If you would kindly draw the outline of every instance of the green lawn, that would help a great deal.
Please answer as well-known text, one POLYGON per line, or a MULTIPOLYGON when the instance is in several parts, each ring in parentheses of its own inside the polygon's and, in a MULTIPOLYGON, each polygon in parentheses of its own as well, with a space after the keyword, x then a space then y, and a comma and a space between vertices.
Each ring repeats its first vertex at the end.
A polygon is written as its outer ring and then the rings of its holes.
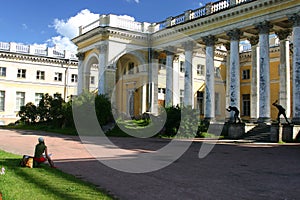
POLYGON ((114 199, 93 185, 78 179, 71 175, 63 173, 58 169, 51 169, 48 165, 44 165, 40 168, 25 168, 17 166, 22 156, 9 153, 0 150, 0 173, 3 166, 5 169, 5 174, 0 175, 0 194, 1 192, 4 200, 22 200, 26 199, 35 200, 43 199, 48 200, 93 200, 114 199))

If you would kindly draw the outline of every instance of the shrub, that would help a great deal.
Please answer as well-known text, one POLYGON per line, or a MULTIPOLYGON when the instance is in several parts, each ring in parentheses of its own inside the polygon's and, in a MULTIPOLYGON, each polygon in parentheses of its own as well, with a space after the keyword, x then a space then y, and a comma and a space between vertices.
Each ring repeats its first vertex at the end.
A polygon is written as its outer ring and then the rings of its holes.
POLYGON ((20 110, 17 115, 20 117, 20 121, 21 121, 26 124, 30 124, 36 122, 38 113, 37 112, 37 107, 32 103, 30 102, 25 105, 26 106, 21 106, 20 110))

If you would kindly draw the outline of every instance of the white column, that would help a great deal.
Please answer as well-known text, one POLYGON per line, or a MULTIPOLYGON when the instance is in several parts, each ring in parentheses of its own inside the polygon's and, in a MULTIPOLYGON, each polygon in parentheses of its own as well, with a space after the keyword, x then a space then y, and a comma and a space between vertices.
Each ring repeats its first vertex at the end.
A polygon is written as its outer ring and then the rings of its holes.
POLYGON ((184 106, 192 106, 193 96, 192 77, 192 63, 193 47, 193 43, 191 42, 186 42, 185 44, 184 42, 185 56, 185 71, 184 90, 184 106))
POLYGON ((179 56, 177 55, 174 56, 173 65, 173 105, 177 106, 178 105, 180 104, 180 92, 179 81, 180 83, 179 79, 180 79, 179 73, 180 69, 179 62, 179 56))
POLYGON ((76 55, 78 58, 78 75, 77 90, 77 95, 78 95, 82 93, 84 89, 83 87, 84 83, 84 67, 83 63, 84 57, 84 53, 79 53, 76 55))
POLYGON ((239 51, 239 41, 240 37, 242 34, 240 30, 239 29, 235 29, 228 32, 227 34, 230 38, 230 67, 229 71, 230 75, 230 84, 229 82, 230 100, 229 105, 237 107, 240 111, 240 70, 239 51))
POLYGON ((215 119, 215 92, 214 83, 215 85, 214 76, 214 46, 216 39, 215 37, 210 35, 203 38, 201 39, 205 42, 206 46, 206 72, 205 83, 206 81, 205 90, 205 96, 204 115, 205 119, 210 121, 215 119))
POLYGON ((147 105, 146 107, 147 101, 146 103, 147 95, 147 87, 148 86, 144 85, 142 87, 142 92, 141 99, 142 97, 141 102, 142 102, 141 113, 147 112, 146 111, 147 105))
POLYGON ((165 106, 168 107, 173 105, 173 64, 174 52, 174 48, 170 47, 168 47, 166 53, 167 53, 166 62, 166 91, 165 106))
POLYGON ((108 45, 105 43, 103 43, 98 46, 99 52, 99 57, 98 74, 98 94, 105 94, 105 71, 107 64, 107 49, 108 45))
POLYGON ((252 68, 251 73, 252 71, 251 82, 251 92, 250 101, 251 103, 250 116, 253 121, 257 121, 258 117, 259 109, 259 103, 258 105, 259 100, 258 85, 258 81, 259 61, 258 57, 259 53, 259 49, 258 44, 259 39, 256 35, 248 39, 250 41, 251 47, 252 68))
POLYGON ((259 31, 259 45, 260 49, 259 56, 259 69, 260 67, 259 76, 259 117, 258 121, 261 122, 269 122, 270 120, 270 108, 271 104, 270 99, 270 65, 269 60, 270 62, 269 49, 269 31, 272 26, 271 25, 267 20, 256 25, 256 27, 259 31))
POLYGON ((285 108, 286 110, 286 115, 289 119, 291 111, 290 106, 291 102, 290 93, 290 66, 289 55, 290 51, 289 46, 289 41, 287 38, 290 34, 290 30, 283 30, 276 32, 276 33, 280 40, 280 81, 280 85, 279 104, 285 108))
MULTIPOLYGON (((227 50, 226 63, 226 100, 225 104, 226 108, 225 109, 229 107, 230 105, 230 53, 231 55, 230 50, 230 43, 226 43, 225 45, 227 50)), ((228 119, 225 121, 228 121, 233 118, 234 114, 233 112, 225 112, 226 119, 228 119)))
POLYGON ((300 124, 300 15, 298 14, 294 14, 289 16, 289 20, 293 22, 293 117, 292 122, 296 124, 300 124))
POLYGON ((151 59, 149 72, 150 86, 150 92, 151 108, 150 110, 152 114, 157 115, 158 113, 158 65, 159 67, 158 58, 158 52, 155 51, 151 49, 149 50, 151 55, 150 58, 151 59))

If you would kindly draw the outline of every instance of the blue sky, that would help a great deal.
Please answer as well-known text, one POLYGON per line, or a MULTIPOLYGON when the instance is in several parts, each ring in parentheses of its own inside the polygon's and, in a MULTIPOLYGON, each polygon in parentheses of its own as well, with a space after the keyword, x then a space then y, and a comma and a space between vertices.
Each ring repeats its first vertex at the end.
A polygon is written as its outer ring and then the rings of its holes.
POLYGON ((187 10, 199 8, 209 2, 214 1, 202 0, 50 0, 46 1, 36 0, 8 0, 2 7, 0 14, 0 42, 14 42, 26 44, 32 44, 55 45, 66 49, 71 48, 70 39, 76 35, 78 31, 78 26, 86 24, 95 19, 100 14, 106 14, 127 15, 133 17, 136 21, 143 22, 157 22, 165 20, 168 16, 175 16, 180 14, 187 10))

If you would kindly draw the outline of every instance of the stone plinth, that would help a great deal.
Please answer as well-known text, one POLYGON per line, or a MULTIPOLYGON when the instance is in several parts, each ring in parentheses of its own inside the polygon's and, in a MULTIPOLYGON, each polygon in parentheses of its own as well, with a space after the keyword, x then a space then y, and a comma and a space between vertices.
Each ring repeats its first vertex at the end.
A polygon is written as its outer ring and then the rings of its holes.
POLYGON ((243 123, 229 123, 228 126, 228 138, 235 139, 237 139, 241 137, 241 136, 245 134, 245 124, 243 123))
POLYGON ((209 126, 207 131, 208 133, 213 134, 217 136, 224 135, 226 135, 227 130, 226 131, 227 126, 226 128, 226 124, 223 123, 225 122, 209 122, 209 126))
POLYGON ((270 138, 271 142, 282 142, 280 141, 287 142, 293 142, 297 137, 300 131, 300 125, 286 124, 272 124, 271 127, 271 131, 270 138))
POLYGON ((279 124, 277 123, 275 124, 271 124, 270 137, 270 141, 273 142, 281 142, 282 140, 282 129, 281 129, 279 124))
POLYGON ((300 125, 295 125, 291 124, 291 125, 284 124, 282 127, 282 140, 285 142, 293 142, 296 138, 300 131, 300 125))

